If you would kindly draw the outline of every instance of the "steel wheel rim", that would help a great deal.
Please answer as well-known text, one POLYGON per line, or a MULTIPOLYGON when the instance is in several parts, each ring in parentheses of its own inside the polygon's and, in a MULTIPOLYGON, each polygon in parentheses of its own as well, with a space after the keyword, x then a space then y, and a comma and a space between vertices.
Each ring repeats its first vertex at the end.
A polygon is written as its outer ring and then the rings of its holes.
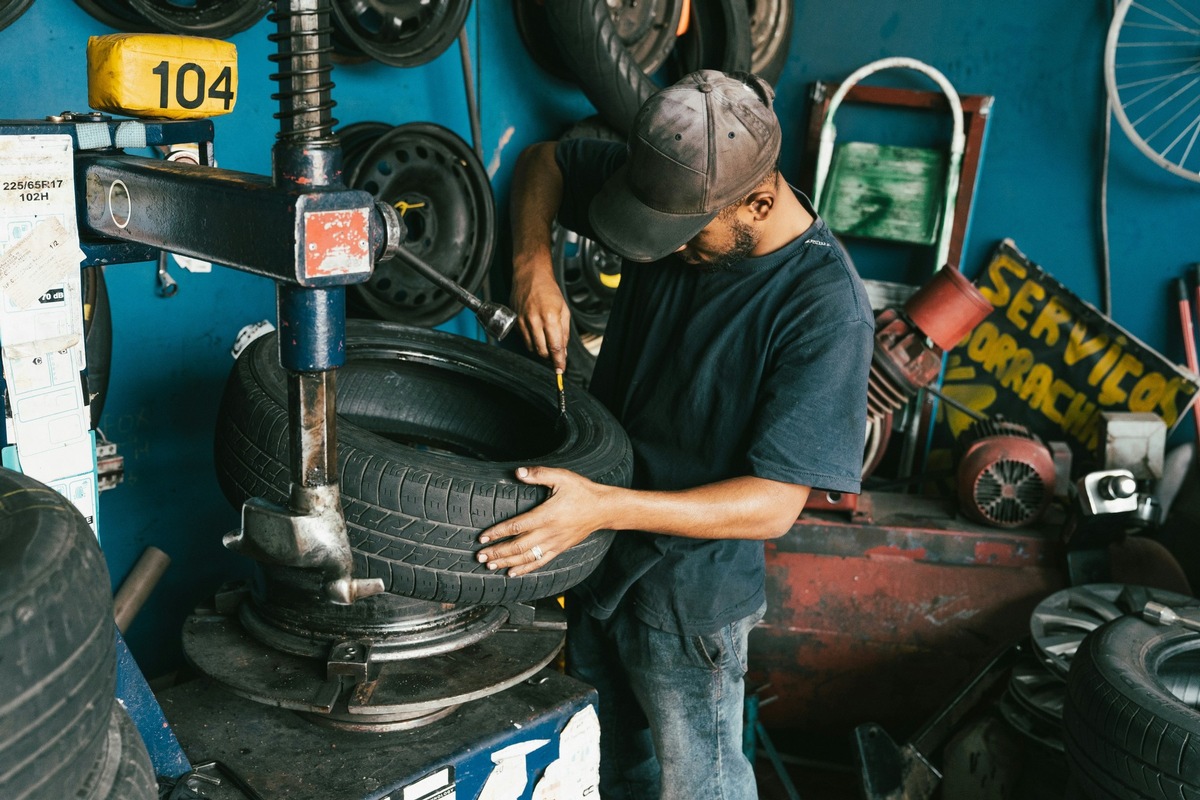
POLYGON ((603 336, 621 274, 622 258, 599 243, 554 224, 552 236, 552 256, 558 281, 563 290, 564 297, 581 334, 603 336))
MULTIPOLYGON (((494 245, 494 202, 486 172, 470 147, 452 131, 431 123, 413 123, 392 128, 365 152, 350 177, 350 184, 399 209, 408 230, 404 245, 444 275, 474 293, 485 277, 494 245)), ((459 301, 403 264, 398 258, 379 262, 367 284, 355 284, 356 295, 384 319, 428 328, 446 321, 461 309, 459 301)))
POLYGON ((172 0, 128 0, 129 4, 152 24, 167 32, 188 35, 199 35, 224 39, 250 28, 266 14, 272 4, 266 0, 198 0, 188 5, 172 0))
POLYGON ((393 126, 387 123, 375 121, 361 121, 344 126, 336 131, 341 144, 343 156, 343 174, 348 176, 353 174, 361 161, 362 157, 379 138, 391 130, 393 126))
POLYGON ((382 63, 400 67, 414 67, 431 61, 443 52, 456 38, 470 9, 470 0, 433 0, 427 3, 420 0, 332 0, 335 27, 362 52, 382 63))
POLYGON ((792 0, 749 0, 751 47, 752 54, 751 71, 757 74, 762 74, 766 67, 770 65, 787 45, 793 15, 792 0))
MULTIPOLYGON (((1127 586, 1123 584, 1089 584, 1062 590, 1051 595, 1038 604, 1031 617, 1030 629, 1034 647, 1041 661, 1054 672, 1065 679, 1075 654, 1087 634, 1111 620, 1130 613, 1116 604, 1118 599, 1127 586)), ((1196 606, 1199 600, 1181 594, 1146 587, 1147 598, 1172 607, 1196 606)))
POLYGON ((609 4, 610 14, 617 32, 630 54, 647 75, 657 71, 665 62, 674 46, 676 33, 683 8, 682 0, 621 0, 615 8, 610 0, 609 4))
POLYGON ((88 14, 101 23, 118 31, 131 32, 150 32, 157 29, 145 17, 138 13, 125 0, 75 0, 76 4, 88 14))

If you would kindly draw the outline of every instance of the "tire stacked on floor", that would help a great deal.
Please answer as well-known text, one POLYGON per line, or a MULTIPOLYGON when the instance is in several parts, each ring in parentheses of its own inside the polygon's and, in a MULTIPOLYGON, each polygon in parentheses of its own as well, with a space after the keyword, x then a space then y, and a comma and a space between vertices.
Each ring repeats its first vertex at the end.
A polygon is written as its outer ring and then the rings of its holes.
MULTIPOLYGON (((1082 794, 1091 800, 1192 800, 1200 797, 1200 632, 1178 625, 1154 625, 1133 614, 1112 620, 1088 635, 1071 663, 1064 714, 1064 734, 1072 776, 1082 794)), ((1200 621, 1200 611, 1193 607, 1179 614, 1200 621)))
POLYGON ((9 800, 147 800, 158 796, 148 752, 126 712, 115 699, 116 679, 115 630, 107 569, 94 535, 84 517, 59 493, 24 475, 0 469, 0 683, 5 691, 0 704, 0 797, 9 800))

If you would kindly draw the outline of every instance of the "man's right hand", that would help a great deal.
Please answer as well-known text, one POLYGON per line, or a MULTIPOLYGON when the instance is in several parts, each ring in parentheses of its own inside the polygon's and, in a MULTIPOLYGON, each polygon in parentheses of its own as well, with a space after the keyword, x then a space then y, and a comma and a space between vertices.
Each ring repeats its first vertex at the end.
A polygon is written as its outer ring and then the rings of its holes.
POLYGON ((543 142, 527 147, 519 157, 515 167, 511 195, 513 239, 513 281, 511 303, 518 316, 518 324, 527 347, 543 358, 549 359, 556 370, 566 370, 566 350, 570 327, 570 312, 555 277, 552 255, 552 229, 562 196, 562 176, 555 160, 555 143, 543 142))
POLYGON ((543 358, 549 359, 556 370, 566 370, 566 351, 570 328, 570 312, 558 283, 553 278, 553 264, 538 264, 514 269, 514 281, 511 300, 518 317, 518 326, 527 347, 543 358))

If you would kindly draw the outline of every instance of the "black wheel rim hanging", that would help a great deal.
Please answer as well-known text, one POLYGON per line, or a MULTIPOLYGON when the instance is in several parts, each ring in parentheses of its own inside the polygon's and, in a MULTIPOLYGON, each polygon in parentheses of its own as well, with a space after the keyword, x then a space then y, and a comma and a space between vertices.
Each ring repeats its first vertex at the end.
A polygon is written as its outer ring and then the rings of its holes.
MULTIPOLYGON (((350 184, 399 209, 407 230, 404 246, 438 270, 444 276, 475 293, 488 269, 494 244, 495 219, 494 202, 486 172, 469 145, 450 130, 432 123, 412 123, 396 127, 378 139, 363 155, 350 177, 350 184)), ((394 258, 378 263, 368 283, 353 286, 355 293, 372 311, 384 319, 428 328, 446 321, 462 308, 458 300, 394 258)))
POLYGON ((431 61, 447 49, 456 38, 470 9, 470 0, 332 0, 334 23, 339 35, 334 38, 342 42, 342 50, 348 50, 347 44, 351 43, 365 54, 384 64, 400 67, 415 67, 431 61))
POLYGON ((749 9, 751 45, 751 70, 774 84, 781 75, 788 53, 794 18, 793 0, 749 0, 749 9))
POLYGON ((394 127, 387 123, 375 121, 363 121, 349 124, 338 129, 336 133, 340 141, 343 155, 343 175, 348 176, 353 175, 363 156, 377 140, 394 127))
POLYGON ((751 65, 751 31, 749 14, 745 0, 692 0, 688 30, 678 40, 675 50, 677 70, 680 76, 702 69, 718 69, 728 72, 749 70, 751 65))
POLYGON ((129 4, 149 22, 164 32, 224 39, 250 28, 266 14, 272 4, 269 0, 195 0, 189 3, 182 0, 128 0, 129 4))
POLYGON ((676 33, 683 6, 682 0, 621 0, 619 6, 610 9, 617 32, 630 54, 647 74, 651 74, 664 64, 675 44, 676 33))
POLYGON ((122 32, 153 32, 157 27, 151 23, 142 15, 136 11, 124 0, 75 0, 76 4, 92 17, 107 26, 122 32))
POLYGON ((0 30, 6 28, 19 18, 31 5, 33 0, 2 0, 0 3, 0 30))

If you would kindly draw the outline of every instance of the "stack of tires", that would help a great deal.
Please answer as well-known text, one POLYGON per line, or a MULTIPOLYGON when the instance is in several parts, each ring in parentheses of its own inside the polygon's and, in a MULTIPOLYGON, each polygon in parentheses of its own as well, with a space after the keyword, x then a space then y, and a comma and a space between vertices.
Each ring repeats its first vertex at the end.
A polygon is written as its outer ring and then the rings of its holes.
MULTIPOLYGON (((1187 800, 1200 797, 1200 632, 1180 623, 1158 626, 1136 615, 1126 615, 1106 623, 1087 636, 1071 663, 1064 714, 1065 746, 1079 795, 1090 800, 1187 800)), ((1200 622, 1200 608, 1177 609, 1181 618, 1200 622)))
POLYGON ((11 800, 146 800, 158 796, 148 752, 130 718, 116 700, 116 662, 112 596, 105 562, 90 527, 80 513, 58 493, 29 477, 0 469, 0 685, 5 689, 0 705, 0 798, 11 800))

